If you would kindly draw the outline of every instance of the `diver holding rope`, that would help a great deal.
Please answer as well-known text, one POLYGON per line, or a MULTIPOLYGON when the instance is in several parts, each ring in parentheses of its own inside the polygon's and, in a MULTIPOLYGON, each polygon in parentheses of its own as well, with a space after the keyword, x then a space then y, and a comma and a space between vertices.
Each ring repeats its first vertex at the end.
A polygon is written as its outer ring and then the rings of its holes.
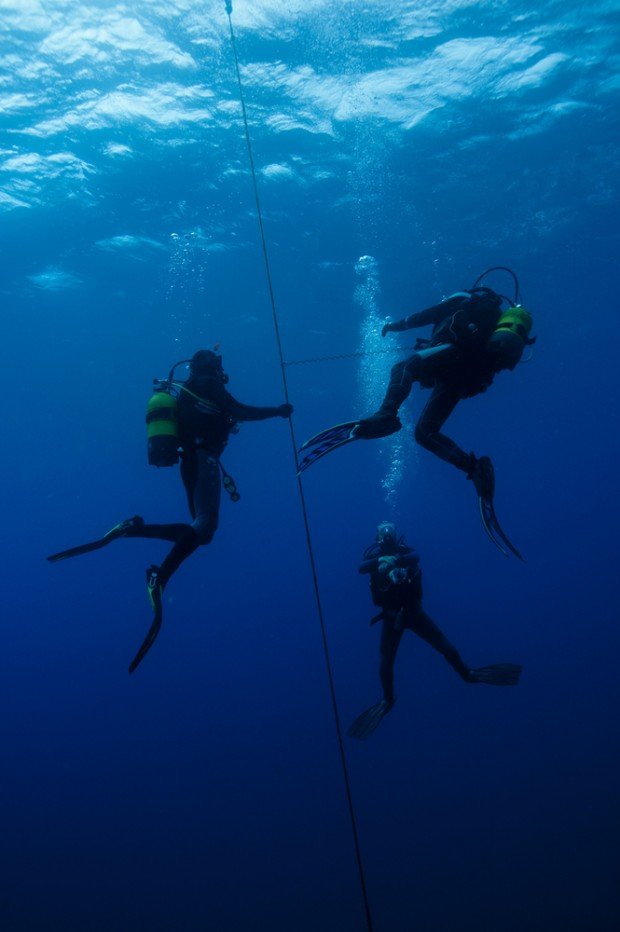
POLYGON ((181 460, 181 476, 186 492, 192 523, 147 524, 137 515, 116 525, 100 539, 51 555, 47 559, 54 562, 97 550, 120 538, 144 538, 171 541, 174 545, 160 566, 151 565, 146 572, 148 594, 154 615, 150 630, 129 668, 130 674, 135 670, 155 641, 162 624, 162 594, 173 573, 199 546, 209 544, 217 529, 222 484, 234 502, 240 498, 232 478, 221 465, 220 457, 238 422, 255 421, 278 417, 289 418, 293 409, 290 404, 268 407, 255 407, 238 402, 225 388, 229 378, 223 369, 221 355, 211 350, 199 350, 192 358, 175 364, 167 380, 155 381, 155 391, 147 408, 147 425, 149 464, 159 466, 173 466, 181 460), (189 363, 189 378, 184 382, 175 381, 174 372, 182 363, 189 363))

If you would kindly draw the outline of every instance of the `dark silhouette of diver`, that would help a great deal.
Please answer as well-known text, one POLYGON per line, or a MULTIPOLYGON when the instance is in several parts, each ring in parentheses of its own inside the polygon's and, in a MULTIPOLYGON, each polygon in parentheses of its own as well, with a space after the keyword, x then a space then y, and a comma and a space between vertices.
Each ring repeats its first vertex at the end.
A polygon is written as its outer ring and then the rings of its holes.
POLYGON ((370 575, 370 587, 374 603, 381 608, 381 612, 371 620, 371 624, 382 621, 380 656, 380 678, 383 691, 383 699, 362 713, 349 729, 349 735, 362 740, 372 734, 395 703, 394 686, 394 663, 403 632, 409 629, 439 652, 466 683, 481 683, 491 685, 514 685, 518 683, 522 667, 514 664, 497 664, 473 669, 467 666, 458 652, 422 608, 422 582, 418 556, 397 534, 394 524, 383 521, 377 528, 376 543, 366 549, 359 573, 370 575))
POLYGON ((129 668, 130 673, 135 670, 154 642, 162 624, 162 593, 174 572, 199 546, 209 544, 217 530, 222 480, 233 501, 239 499, 233 480, 222 468, 220 457, 237 422, 262 420, 276 417, 289 418, 293 409, 290 404, 268 407, 255 407, 238 402, 225 388, 228 378, 223 369, 221 356, 210 350, 199 350, 189 361, 189 379, 185 382, 174 382, 174 366, 168 380, 157 384, 164 389, 155 396, 155 407, 149 406, 149 461, 157 465, 173 465, 181 457, 181 476, 187 495, 192 523, 146 524, 141 516, 130 517, 114 527, 101 539, 49 556, 47 560, 54 562, 98 549, 119 538, 155 538, 173 542, 172 548, 160 566, 152 565, 147 569, 147 589, 154 613, 154 620, 145 640, 129 668))
POLYGON ((431 339, 418 339, 413 355, 393 367, 385 396, 377 412, 366 418, 341 424, 317 434, 303 445, 302 451, 310 450, 300 464, 300 473, 333 449, 355 440, 381 438, 397 432, 402 425, 397 415, 400 406, 408 396, 415 381, 432 392, 416 425, 415 438, 422 446, 463 472, 472 480, 478 494, 483 524, 488 535, 504 554, 509 550, 522 559, 501 528, 494 511, 494 470, 489 456, 478 457, 464 451, 440 430, 460 400, 486 392, 498 371, 515 369, 527 344, 534 342, 529 336, 532 325, 531 314, 519 304, 519 285, 515 275, 509 270, 515 281, 515 297, 513 301, 478 283, 491 269, 481 275, 468 291, 456 293, 440 303, 397 322, 387 322, 382 329, 382 336, 428 325, 433 326, 431 339), (510 307, 502 311, 504 300, 510 307))

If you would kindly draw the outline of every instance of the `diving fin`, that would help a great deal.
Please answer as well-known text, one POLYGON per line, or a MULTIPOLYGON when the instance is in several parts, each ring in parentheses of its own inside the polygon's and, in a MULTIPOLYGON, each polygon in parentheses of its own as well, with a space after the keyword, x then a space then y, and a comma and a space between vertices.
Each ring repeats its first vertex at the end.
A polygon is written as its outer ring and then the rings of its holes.
POLYGON ((507 557, 509 556, 508 550, 521 561, 526 562, 524 557, 512 543, 506 535, 499 523, 494 509, 493 502, 489 502, 479 499, 481 519, 485 530, 490 539, 501 552, 507 557))
POLYGON ((338 442, 342 438, 346 439, 352 430, 359 422, 357 421, 348 421, 326 429, 320 432, 304 442, 300 448, 299 452, 318 445, 332 441, 338 442))
POLYGON ((147 591, 154 614, 153 621, 145 638, 139 650, 129 666, 128 671, 130 674, 135 671, 153 645, 158 635, 162 625, 163 617, 162 594, 163 590, 159 578, 159 568, 153 565, 147 569, 147 591))
POLYGON ((481 683, 489 685, 506 686, 513 686, 518 684, 521 673, 523 669, 521 665, 509 664, 496 664, 470 670, 470 677, 469 682, 474 683, 481 683))
POLYGON ((300 449, 299 453, 312 447, 314 448, 299 462, 298 476, 317 461, 328 453, 355 440, 354 431, 358 424, 357 420, 337 425, 318 434, 306 441, 300 449))
POLYGON ((495 474, 492 462, 488 456, 483 456, 476 460, 473 468, 469 476, 472 480, 478 494, 480 514, 484 530, 489 538, 504 556, 508 557, 510 552, 524 563, 524 558, 507 536, 500 525, 496 515, 494 505, 495 483, 495 474))
POLYGON ((308 440, 301 446, 299 453, 314 447, 299 463, 298 476, 321 458, 330 452, 353 441, 363 439, 376 439, 387 436, 400 430, 402 426, 398 416, 380 415, 336 425, 321 432, 308 440))
POLYGON ((144 526, 144 521, 142 517, 136 515, 119 523, 112 528, 100 539, 53 554, 47 557, 48 561, 54 563, 69 558, 95 551, 105 546, 114 540, 125 536, 129 536, 129 531, 134 528, 139 528, 144 526))
POLYGON ((348 730, 348 735, 359 740, 366 740, 378 727, 382 720, 394 705, 394 701, 390 701, 383 699, 359 715, 348 730))

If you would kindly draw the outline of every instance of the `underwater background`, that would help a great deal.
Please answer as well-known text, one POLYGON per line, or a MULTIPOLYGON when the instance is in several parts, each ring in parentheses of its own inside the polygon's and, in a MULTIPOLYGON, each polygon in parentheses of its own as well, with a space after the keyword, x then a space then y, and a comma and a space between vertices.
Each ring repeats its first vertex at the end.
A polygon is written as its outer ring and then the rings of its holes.
MULTIPOLYGON (((374 926, 379 932, 515 932, 520 929, 604 932, 618 927, 618 486, 618 2, 444 0, 390 3, 379 0, 235 0, 233 14, 284 353, 288 362, 372 350, 370 355, 286 367, 297 438, 373 410, 412 333, 380 340, 379 327, 469 286, 490 265, 514 267, 538 337, 530 361, 498 376, 491 391, 461 404, 446 429, 464 448, 494 457, 499 519, 528 562, 505 559, 484 536, 470 482, 412 442, 412 427, 426 397, 417 386, 403 408, 407 428, 385 442, 353 444, 319 462, 304 478, 342 727, 379 698, 376 610, 357 567, 380 519, 393 520, 421 555, 426 609, 473 667, 504 660, 525 665, 517 690, 469 688, 420 639, 405 636, 396 664, 397 705, 367 743, 344 738, 374 926)), ((362 930, 366 929, 287 424, 279 419, 243 426, 222 457, 243 496, 237 505, 223 495, 219 533, 178 571, 166 590, 163 632, 134 677, 126 670, 151 621, 143 570, 169 550, 165 542, 122 540, 97 553, 50 566, 46 554, 99 536, 136 512, 155 522, 187 520, 178 471, 147 467, 144 417, 153 379, 199 348, 219 343, 233 396, 252 404, 284 401, 224 2, 197 0, 79 3, 74 0, 0 0, 0 187, 3 409, 3 602, 0 929, 8 931, 362 930)), ((511 283, 500 274, 487 282, 506 291, 511 283)))

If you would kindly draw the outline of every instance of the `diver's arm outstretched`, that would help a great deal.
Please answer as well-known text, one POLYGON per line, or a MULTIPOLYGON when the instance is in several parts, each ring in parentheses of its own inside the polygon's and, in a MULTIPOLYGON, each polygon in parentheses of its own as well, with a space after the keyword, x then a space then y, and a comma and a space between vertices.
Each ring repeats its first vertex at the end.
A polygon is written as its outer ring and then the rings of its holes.
POLYGON ((289 404, 284 404, 276 406, 251 406, 238 401, 222 386, 218 386, 217 390, 213 392, 213 401, 235 421, 258 421, 278 417, 287 418, 292 414, 293 406, 289 404))
POLYGON ((389 332, 402 332, 410 329, 422 327, 431 324, 436 324, 448 317, 461 304, 463 299, 462 295, 457 295, 423 310, 410 315, 402 320, 393 322, 387 322, 382 329, 382 336, 384 336, 389 332))

